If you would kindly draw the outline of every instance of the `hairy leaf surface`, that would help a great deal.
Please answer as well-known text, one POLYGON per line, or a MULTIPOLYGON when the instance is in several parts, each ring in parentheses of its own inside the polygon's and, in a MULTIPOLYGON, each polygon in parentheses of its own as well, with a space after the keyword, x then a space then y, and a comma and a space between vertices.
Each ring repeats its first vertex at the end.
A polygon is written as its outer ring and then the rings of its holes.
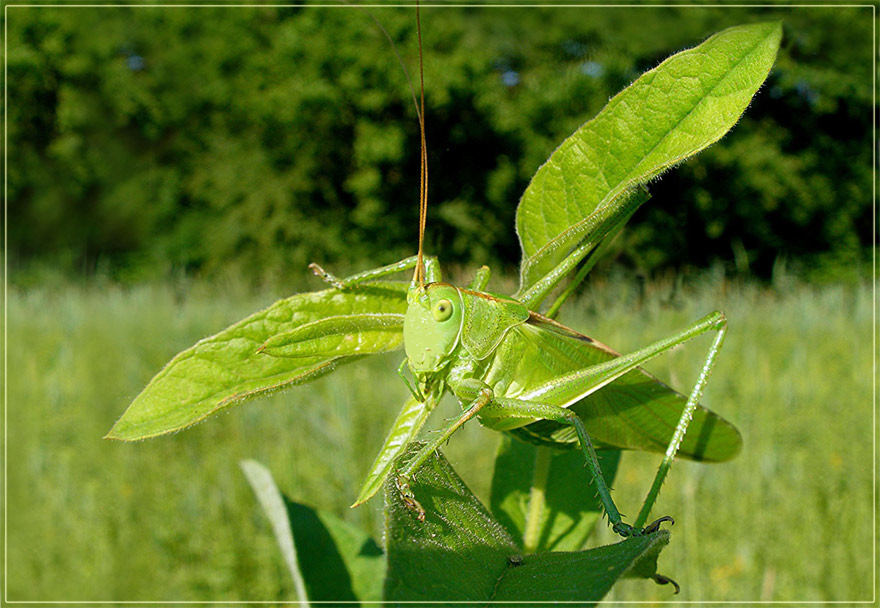
POLYGON ((388 606, 405 606, 409 602, 428 602, 434 600, 472 602, 476 605, 506 606, 506 602, 541 601, 575 601, 590 605, 597 603, 618 579, 625 576, 654 577, 657 555, 668 542, 669 534, 665 531, 586 551, 541 553, 527 556, 510 533, 490 514, 438 452, 425 462, 412 484, 412 490, 425 509, 427 518, 422 523, 402 500, 392 478, 385 483, 388 572, 385 587, 385 601, 388 606))
MULTIPOLYGON (((335 289, 300 294, 281 300, 178 354, 157 374, 137 397, 107 435, 111 439, 133 440, 151 437, 186 427, 228 406, 249 398, 306 382, 335 369, 340 364, 368 354, 396 349, 402 345, 402 325, 371 331, 369 339, 335 339, 326 337, 314 354, 295 357, 277 357, 258 351, 269 339, 323 319, 375 315, 401 315, 405 312, 407 282, 376 281, 347 292, 335 289)), ((341 330, 350 336, 350 324, 341 330)))
POLYGON ((519 295, 522 295, 566 257, 574 247, 599 235, 632 210, 626 206, 632 199, 628 192, 721 138, 735 124, 766 77, 774 61, 781 37, 781 24, 774 22, 733 27, 718 33, 695 48, 674 55, 644 75, 613 98, 598 115, 565 140, 533 177, 517 209, 516 225, 523 253, 519 295))

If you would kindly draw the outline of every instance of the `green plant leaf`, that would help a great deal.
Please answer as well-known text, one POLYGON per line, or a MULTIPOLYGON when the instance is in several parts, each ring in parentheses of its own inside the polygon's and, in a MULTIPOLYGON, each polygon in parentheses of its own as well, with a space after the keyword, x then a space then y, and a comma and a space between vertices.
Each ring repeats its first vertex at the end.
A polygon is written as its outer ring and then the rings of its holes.
POLYGON ((617 236, 622 230, 634 212, 636 207, 642 204, 651 197, 644 186, 634 194, 644 198, 644 200, 636 199, 632 201, 633 210, 621 216, 618 223, 612 226, 597 240, 594 234, 591 241, 580 245, 564 260, 554 270, 569 272, 564 268, 568 259, 577 266, 578 272, 547 309, 546 316, 552 318, 556 317, 561 307, 567 299, 576 289, 609 248, 617 236), (580 259, 581 252, 586 252, 584 258, 580 259))
MULTIPOLYGON (((669 543, 669 531, 663 530, 647 536, 630 538, 618 543, 580 552, 550 552, 524 556, 518 567, 510 564, 499 583, 492 606, 522 606, 521 601, 540 602, 585 602, 580 606, 592 606, 598 603, 620 578, 639 578, 656 579, 656 562, 660 552, 669 543)), ((657 581, 662 583, 669 580, 664 577, 657 581)))
POLYGON ((277 487, 269 470, 259 463, 251 460, 240 461, 241 467, 265 514, 269 520, 281 552, 292 578, 298 601, 306 608, 309 608, 308 596, 302 574, 300 570, 297 552, 284 498, 277 487))
POLYGON ((292 574, 300 601, 324 602, 331 601, 345 602, 380 601, 385 571, 385 560, 383 551, 368 534, 333 515, 290 500, 279 492, 269 471, 259 463, 252 461, 242 461, 241 466, 272 524, 275 534, 292 574), (296 555, 304 557, 297 563, 296 555), (294 567, 289 558, 292 553, 294 567))
MULTIPOLYGON (((505 435, 500 443, 496 457, 491 489, 490 507, 493 514, 506 529, 512 532, 518 544, 525 547, 524 534, 527 528, 537 541, 533 552, 556 551, 575 551, 583 548, 602 512, 601 505, 584 464, 583 454, 579 451, 560 451, 536 447, 505 435), (536 485, 544 490, 532 498, 533 489, 536 485), (542 459, 536 459, 541 449, 542 459), (540 471, 536 478, 536 468, 540 471)), ((613 485, 620 457, 619 450, 598 450, 598 455, 605 479, 609 486, 613 485)))
MULTIPOLYGON (((429 600, 486 600, 491 598, 499 576, 505 568, 509 557, 520 554, 521 550, 507 530, 502 527, 471 492, 443 457, 436 452, 417 472, 411 487, 426 512, 425 522, 421 522, 402 500, 392 474, 385 484, 386 549, 388 557, 388 572, 385 588, 385 602, 429 600)), ((410 444, 404 457, 413 455, 421 443, 410 444)))
POLYGON ((186 427, 224 408, 249 398, 306 382, 329 372, 339 365, 373 352, 382 352, 402 346, 402 329, 395 326, 372 332, 370 341, 338 339, 332 349, 325 343, 322 351, 312 356, 276 357, 257 351, 274 336, 288 334, 300 327, 326 318, 380 314, 402 315, 405 311, 407 282, 375 281, 351 291, 332 289, 295 295, 254 314, 177 355, 157 374, 137 397, 107 435, 110 439, 133 440, 156 436, 186 427))
MULTIPOLYGON (((668 542, 668 532, 664 531, 587 551, 541 553, 525 556, 512 536, 489 512, 471 492, 438 451, 418 471, 410 486, 427 513, 423 522, 402 500, 394 479, 386 480, 386 549, 389 560, 384 599, 389 606, 404 606, 406 602, 457 601, 476 603, 518 601, 576 601, 591 605, 599 601, 621 576, 653 577, 657 554, 668 542)), ((414 444, 404 457, 411 456, 421 445, 414 444)))
POLYGON ((583 242, 593 241, 593 248, 624 217, 634 211, 631 190, 720 139, 736 122, 768 74, 775 58, 781 37, 781 24, 773 22, 733 27, 712 36, 697 47, 672 56, 615 96, 598 115, 565 140, 533 177, 517 209, 516 225, 523 253, 521 268, 520 298, 583 242))
POLYGON ((305 557, 300 565, 311 601, 380 601, 386 567, 384 552, 367 533, 329 513, 311 508, 302 504, 286 500, 291 526, 299 553, 305 557))

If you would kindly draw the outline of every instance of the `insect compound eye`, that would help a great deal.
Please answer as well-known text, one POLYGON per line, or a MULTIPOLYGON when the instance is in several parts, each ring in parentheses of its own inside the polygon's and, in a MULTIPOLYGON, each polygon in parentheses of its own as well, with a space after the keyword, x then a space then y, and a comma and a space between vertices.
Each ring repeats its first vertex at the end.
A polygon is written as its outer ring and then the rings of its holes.
POLYGON ((436 321, 440 322, 448 320, 452 316, 453 310, 453 306, 451 301, 447 299, 442 299, 436 303, 433 309, 433 316, 436 321))

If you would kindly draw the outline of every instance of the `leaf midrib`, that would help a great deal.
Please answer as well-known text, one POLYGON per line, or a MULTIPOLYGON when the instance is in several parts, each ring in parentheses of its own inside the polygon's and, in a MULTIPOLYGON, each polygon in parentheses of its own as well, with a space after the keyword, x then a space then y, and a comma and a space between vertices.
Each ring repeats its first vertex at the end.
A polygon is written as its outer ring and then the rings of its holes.
MULTIPOLYGON (((636 168, 648 157, 663 144, 680 125, 684 121, 695 112, 698 107, 706 101, 713 93, 729 76, 733 72, 747 59, 751 57, 754 51, 766 40, 766 36, 759 40, 732 66, 723 74, 717 80, 709 91, 705 94, 683 115, 679 119, 651 149, 641 157, 635 167, 636 168)), ((683 159, 683 156, 668 162, 661 166, 661 170, 683 159)), ((606 195, 597 207, 598 208, 604 204, 607 197, 606 195)), ((633 179, 631 171, 627 176, 630 183, 633 179)), ((715 142, 713 141, 706 144, 702 149, 715 142)), ((725 131, 722 136, 728 132, 725 131)))
MULTIPOLYGON (((766 40, 766 36, 759 40, 729 69, 722 74, 705 94, 669 128, 650 150, 640 156, 627 173, 624 179, 619 180, 599 202, 591 213, 587 217, 551 238, 526 261, 528 265, 552 244, 582 225, 600 209, 622 193, 621 184, 631 184, 635 178, 633 174, 634 170, 639 167, 644 160, 656 151, 676 130, 680 124, 693 114, 696 110, 745 60, 752 56, 753 52, 766 40), (612 196, 616 191, 616 196, 612 196)), ((659 167, 659 172, 684 158, 680 157, 669 161, 659 167)), ((703 148, 714 143, 717 139, 707 143, 703 148)), ((663 66, 663 61, 654 71, 663 66)), ((678 56, 672 56, 667 61, 673 59, 678 56)))

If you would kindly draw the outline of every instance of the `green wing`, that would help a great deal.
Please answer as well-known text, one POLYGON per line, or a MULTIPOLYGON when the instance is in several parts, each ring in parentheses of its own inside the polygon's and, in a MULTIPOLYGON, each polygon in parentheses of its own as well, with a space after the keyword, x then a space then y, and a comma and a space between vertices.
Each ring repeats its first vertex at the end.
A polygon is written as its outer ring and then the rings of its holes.
MULTIPOLYGON (((685 405, 687 398, 639 367, 570 406, 582 418, 595 446, 661 452, 665 451, 685 405)), ((489 377, 508 387, 508 397, 524 388, 544 382, 563 373, 608 361, 620 354, 600 343, 542 317, 533 315, 529 322, 514 328, 499 351, 510 349, 518 362, 511 371, 503 372, 490 369, 489 377)), ((679 456, 700 461, 724 461, 733 458, 741 449, 743 439, 732 424, 702 406, 698 406, 679 452, 679 456)), ((540 420, 506 432, 528 442, 560 448, 576 448, 578 438, 570 427, 546 420, 540 420)))

